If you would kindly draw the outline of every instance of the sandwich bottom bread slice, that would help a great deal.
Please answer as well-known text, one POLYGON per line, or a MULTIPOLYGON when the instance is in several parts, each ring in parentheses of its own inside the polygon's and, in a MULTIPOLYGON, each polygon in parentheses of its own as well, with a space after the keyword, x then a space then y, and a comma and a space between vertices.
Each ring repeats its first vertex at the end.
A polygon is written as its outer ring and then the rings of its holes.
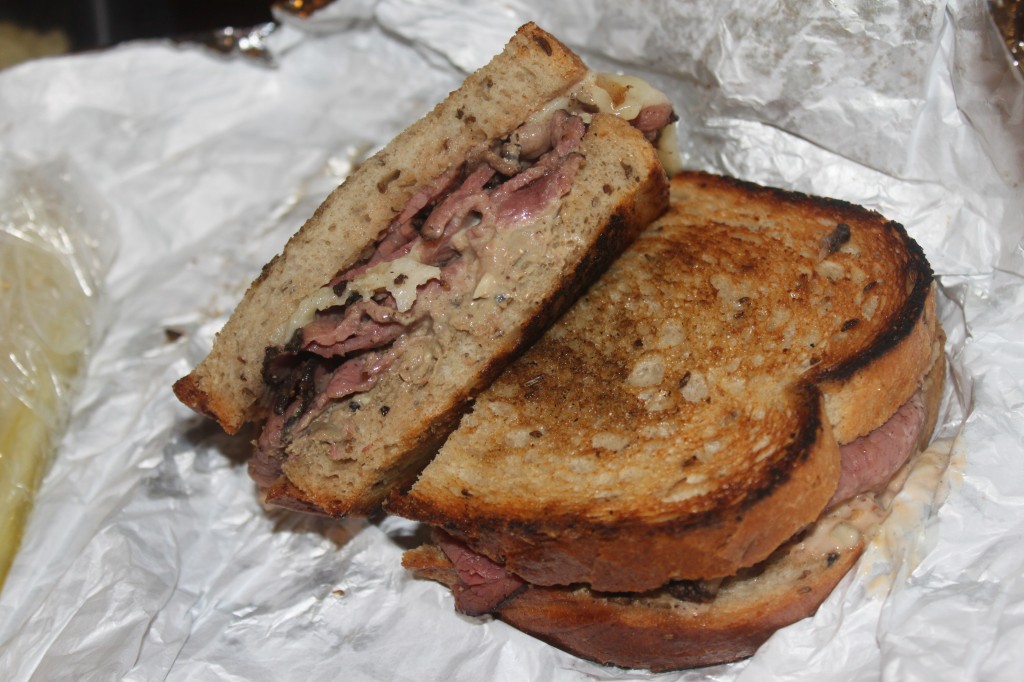
POLYGON ((751 655, 775 630, 811 614, 854 563, 887 513, 889 501, 934 431, 945 373, 943 332, 937 320, 932 272, 921 250, 901 226, 861 207, 688 171, 672 179, 670 212, 653 224, 553 328, 489 387, 410 490, 393 492, 386 506, 392 512, 434 526, 434 543, 408 551, 402 563, 414 573, 450 586, 460 612, 492 615, 582 657, 622 666, 666 670, 725 662, 751 655))

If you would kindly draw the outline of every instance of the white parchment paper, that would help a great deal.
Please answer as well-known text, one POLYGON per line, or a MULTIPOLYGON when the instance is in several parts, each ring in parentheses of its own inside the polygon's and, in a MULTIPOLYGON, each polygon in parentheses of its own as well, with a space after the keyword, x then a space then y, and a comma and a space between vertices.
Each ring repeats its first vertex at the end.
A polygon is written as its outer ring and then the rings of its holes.
POLYGON ((166 42, 144 42, 93 53, 29 63, 0 73, 0 160, 42 165, 59 160, 88 181, 110 209, 120 245, 106 284, 105 337, 93 354, 69 431, 41 490, 18 558, 0 596, 0 678, 14 680, 621 680, 1019 680, 1024 662, 1024 83, 1004 53, 982 2, 601 2, 362 0, 336 3, 306 21, 282 15, 261 59, 166 42), (399 564, 402 549, 417 544, 418 527, 398 519, 332 521, 261 509, 245 472, 245 440, 230 439, 176 402, 169 387, 207 352, 214 334, 261 266, 356 164, 432 106, 500 48, 518 25, 532 19, 562 38, 596 67, 635 71, 663 88, 678 106, 685 165, 864 204, 904 224, 925 249, 939 277, 951 374, 938 433, 952 464, 936 458, 940 495, 923 479, 898 504, 901 525, 888 529, 815 616, 777 633, 752 659, 730 665, 658 676, 598 666, 563 653, 498 622, 482 622, 456 615, 446 589, 408 577, 399 564))

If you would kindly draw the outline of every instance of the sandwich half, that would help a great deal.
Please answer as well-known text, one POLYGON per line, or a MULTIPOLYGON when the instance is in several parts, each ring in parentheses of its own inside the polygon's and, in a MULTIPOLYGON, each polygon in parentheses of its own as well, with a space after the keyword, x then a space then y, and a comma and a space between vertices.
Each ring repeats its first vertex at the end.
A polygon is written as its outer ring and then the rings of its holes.
POLYGON ((213 418, 230 434, 252 421, 260 431, 249 469, 269 503, 334 515, 371 513, 394 486, 407 486, 457 421, 471 399, 511 357, 527 345, 667 206, 667 179, 656 146, 670 140, 666 128, 675 119, 667 98, 637 80, 592 73, 571 50, 531 23, 522 27, 499 54, 436 107, 371 158, 334 191, 255 280, 215 341, 209 356, 173 387, 181 402, 213 418))
POLYGON ((857 206, 690 171, 673 177, 669 208, 548 332, 488 388, 409 491, 394 491, 385 508, 434 527, 434 542, 406 553, 403 563, 418 575, 449 585, 459 611, 472 615, 490 614, 571 652, 606 664, 662 670, 720 663, 751 655, 775 630, 812 613, 855 561, 885 514, 892 491, 933 432, 944 380, 943 332, 937 320, 932 271, 921 249, 899 225, 857 206))

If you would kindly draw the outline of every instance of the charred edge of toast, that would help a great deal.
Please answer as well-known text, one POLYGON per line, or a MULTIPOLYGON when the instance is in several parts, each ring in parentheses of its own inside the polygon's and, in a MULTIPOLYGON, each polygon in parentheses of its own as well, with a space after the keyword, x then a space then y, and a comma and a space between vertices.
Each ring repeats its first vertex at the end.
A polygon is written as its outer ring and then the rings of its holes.
POLYGON ((247 411, 247 416, 236 420, 231 419, 232 408, 224 403, 230 402, 223 400, 212 394, 204 388, 205 381, 193 371, 177 380, 172 387, 172 391, 178 400, 195 412, 215 421, 227 435, 236 435, 243 427, 247 423, 253 420, 253 414, 258 398, 254 398, 247 411))
POLYGON ((794 467, 806 461, 810 454, 811 447, 821 435, 822 425, 820 405, 821 395, 815 384, 801 381, 794 386, 796 411, 801 417, 789 443, 758 480, 752 482, 739 495, 723 490, 721 499, 717 498, 712 511, 703 510, 657 523, 644 518, 632 519, 618 517, 608 521, 586 519, 576 514, 548 514, 541 520, 522 520, 500 516, 474 514, 471 518, 455 518, 450 508, 439 509, 404 496, 405 487, 399 492, 404 498, 390 506, 400 514, 406 514, 422 522, 439 527, 455 537, 473 542, 463 529, 469 527, 475 529, 471 536, 507 536, 542 538, 554 531, 595 538, 615 538, 631 532, 657 534, 678 534, 739 520, 761 501, 772 496, 778 489, 789 481, 794 467))
POLYGON ((178 400, 198 412, 211 418, 216 419, 215 415, 209 404, 209 395, 199 387, 193 374, 189 374, 178 379, 173 385, 173 391, 178 400))
POLYGON ((875 337, 873 341, 854 357, 818 372, 814 380, 819 381, 847 379, 891 350, 910 334, 924 312, 934 273, 921 246, 907 232, 901 223, 887 219, 877 212, 843 200, 809 195, 802 192, 766 186, 727 176, 718 176, 701 171, 686 171, 685 174, 697 179, 697 184, 704 188, 711 186, 727 186, 746 193, 768 198, 768 203, 785 202, 825 210, 846 216, 848 220, 882 224, 886 230, 895 233, 907 256, 905 268, 913 282, 913 287, 889 326, 875 337))
POLYGON ((928 296, 934 279, 934 274, 921 246, 907 233, 903 225, 894 221, 886 221, 886 228, 896 233, 904 247, 908 256, 906 268, 913 283, 913 287, 890 326, 881 333, 861 352, 854 357, 835 366, 827 368, 818 374, 817 380, 845 380, 887 353, 909 336, 924 313, 928 296))
POLYGON ((668 196, 667 181, 659 164, 649 169, 648 177, 638 184, 639 194, 652 183, 656 188, 654 199, 648 203, 646 195, 642 206, 632 197, 624 197, 598 232, 594 245, 573 269, 563 278, 561 287, 553 292, 538 307, 539 312, 523 324, 521 336, 510 351, 490 358, 477 382, 452 398, 446 410, 436 419, 425 425, 403 459, 404 469, 388 473, 387 485, 378 485, 372 492, 374 497, 361 500, 352 505, 344 505, 334 498, 307 493, 284 478, 268 492, 266 499, 270 502, 277 498, 287 497, 315 507, 330 515, 369 514, 380 508, 383 498, 390 494, 403 493, 411 487, 419 473, 455 428, 477 394, 492 382, 505 366, 532 344, 549 327, 640 233, 645 226, 667 208, 668 196))

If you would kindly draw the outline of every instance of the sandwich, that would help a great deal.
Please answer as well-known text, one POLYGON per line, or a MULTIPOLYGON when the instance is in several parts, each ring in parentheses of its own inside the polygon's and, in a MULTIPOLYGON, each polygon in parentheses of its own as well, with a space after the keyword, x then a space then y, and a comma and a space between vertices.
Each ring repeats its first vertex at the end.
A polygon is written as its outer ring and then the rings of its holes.
POLYGON ((432 541, 406 552, 402 563, 416 575, 446 584, 462 614, 491 616, 586 659, 628 668, 678 669, 726 662, 749 656, 777 629, 812 614, 854 563, 887 513, 892 496, 935 429, 946 364, 932 271, 921 249, 900 225, 858 206, 697 172, 684 172, 672 178, 669 212, 652 224, 556 324, 491 384, 409 489, 395 489, 384 506, 389 512, 430 525, 432 541))
POLYGON ((249 469, 267 503, 335 516, 373 513, 393 487, 407 487, 454 426, 473 397, 559 314, 667 205, 667 176, 661 158, 671 159, 672 106, 665 96, 637 79, 595 73, 557 39, 529 23, 514 35, 503 51, 423 117, 370 158, 337 188, 256 278, 198 366, 173 386, 178 399, 234 434, 251 422, 257 434, 249 469))

